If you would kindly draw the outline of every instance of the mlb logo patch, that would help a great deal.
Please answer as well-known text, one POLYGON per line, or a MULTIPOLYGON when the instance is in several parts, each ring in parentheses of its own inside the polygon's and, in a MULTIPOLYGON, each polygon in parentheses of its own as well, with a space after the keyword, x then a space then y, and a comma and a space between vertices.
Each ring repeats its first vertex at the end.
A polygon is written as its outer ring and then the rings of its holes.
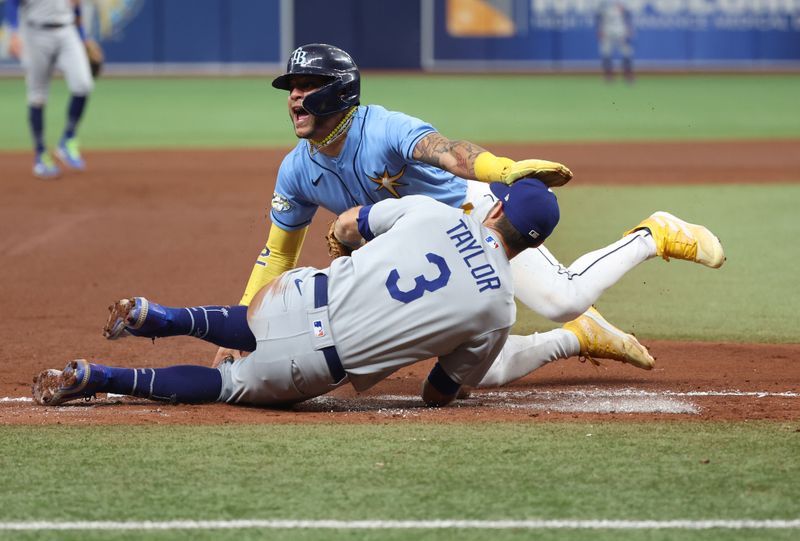
POLYGON ((499 248, 499 244, 493 236, 490 235, 485 238, 485 242, 490 246, 494 248, 499 248))
POLYGON ((320 337, 320 338, 326 336, 326 333, 323 324, 321 320, 314 320, 312 324, 314 330, 315 336, 320 337))

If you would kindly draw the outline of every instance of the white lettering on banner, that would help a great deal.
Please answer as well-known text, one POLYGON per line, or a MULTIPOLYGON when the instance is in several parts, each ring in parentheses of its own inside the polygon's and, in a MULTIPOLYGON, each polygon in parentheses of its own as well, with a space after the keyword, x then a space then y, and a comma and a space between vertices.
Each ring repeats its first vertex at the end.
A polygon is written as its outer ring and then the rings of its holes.
MULTIPOLYGON (((730 30, 785 31, 797 30, 800 26, 800 0, 625 0, 634 20, 634 26, 639 29, 678 30, 690 30, 699 31, 713 29, 730 30)), ((546 30, 594 29, 597 10, 602 0, 530 0, 531 28, 546 30)))
MULTIPOLYGON (((732 15, 744 13, 759 14, 798 14, 800 10, 800 0, 628 0, 624 2, 634 15, 645 13, 656 15, 667 15, 679 13, 688 13, 694 15, 727 14, 732 15)), ((537 17, 546 14, 550 15, 593 16, 603 0, 530 0, 530 10, 533 16, 537 17)))
POLYGON ((664 14, 668 15, 677 13, 681 11, 683 7, 682 4, 683 4, 682 0, 653 0, 653 9, 664 14))
POLYGON ((689 4, 688 11, 693 14, 702 15, 707 15, 713 12, 714 7, 712 3, 708 0, 689 0, 689 4))

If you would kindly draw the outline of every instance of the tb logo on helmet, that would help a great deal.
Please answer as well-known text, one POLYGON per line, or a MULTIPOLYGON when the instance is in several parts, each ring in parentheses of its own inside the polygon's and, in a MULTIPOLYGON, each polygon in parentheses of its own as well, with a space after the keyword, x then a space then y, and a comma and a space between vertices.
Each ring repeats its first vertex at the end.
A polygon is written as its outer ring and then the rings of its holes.
POLYGON ((306 51, 301 48, 297 48, 292 54, 290 58, 290 63, 293 65, 297 65, 304 66, 308 63, 306 51))

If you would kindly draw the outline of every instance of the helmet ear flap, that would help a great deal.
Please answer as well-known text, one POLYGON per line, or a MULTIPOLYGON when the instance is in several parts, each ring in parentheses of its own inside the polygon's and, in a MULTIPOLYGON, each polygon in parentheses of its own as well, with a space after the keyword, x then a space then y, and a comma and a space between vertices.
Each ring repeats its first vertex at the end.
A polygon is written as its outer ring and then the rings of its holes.
POLYGON ((310 113, 316 116, 325 116, 343 111, 360 104, 360 81, 357 74, 345 73, 337 77, 314 92, 306 96, 303 102, 303 107, 310 113))
POLYGON ((360 76, 357 70, 354 72, 349 72, 342 75, 342 101, 349 107, 360 104, 360 76))
POLYGON ((322 116, 335 113, 335 105, 338 100, 338 90, 340 87, 335 79, 321 87, 316 91, 306 96, 303 101, 303 108, 313 115, 318 116, 322 116))

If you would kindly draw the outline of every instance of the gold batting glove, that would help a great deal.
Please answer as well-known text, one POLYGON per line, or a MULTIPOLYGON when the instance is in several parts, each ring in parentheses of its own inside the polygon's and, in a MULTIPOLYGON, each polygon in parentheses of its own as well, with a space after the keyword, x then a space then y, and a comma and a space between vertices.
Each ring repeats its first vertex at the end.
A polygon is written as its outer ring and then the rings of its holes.
POLYGON ((510 184, 522 178, 535 178, 541 181, 548 187, 557 187, 562 186, 571 180, 573 175, 569 168, 557 162, 537 159, 529 159, 516 162, 508 158, 496 156, 489 152, 484 152, 478 155, 474 163, 474 167, 477 179, 484 182, 493 182, 498 181, 510 184))

